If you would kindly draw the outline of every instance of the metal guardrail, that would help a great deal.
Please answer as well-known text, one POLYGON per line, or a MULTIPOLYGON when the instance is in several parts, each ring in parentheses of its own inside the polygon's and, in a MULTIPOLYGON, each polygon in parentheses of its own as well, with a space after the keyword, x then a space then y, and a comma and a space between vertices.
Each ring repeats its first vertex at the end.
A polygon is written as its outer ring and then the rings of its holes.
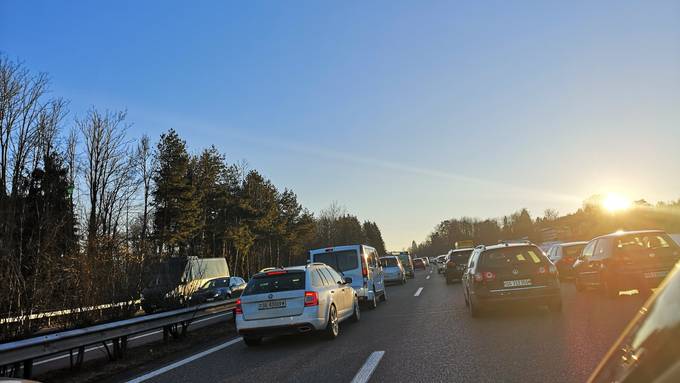
POLYGON ((98 310, 100 310, 131 305, 138 305, 142 302, 139 300, 123 302, 78 308, 53 311, 48 312, 34 313, 29 315, 6 318, 0 318, 0 325, 4 324, 20 322, 27 320, 32 320, 56 317, 76 313, 80 313, 98 310))
POLYGON ((138 317, 124 320, 50 334, 7 343, 0 345, 0 367, 13 369, 15 375, 23 365, 23 378, 31 378, 33 360, 56 354, 68 352, 70 356, 71 368, 78 368, 82 364, 86 347, 94 344, 103 343, 110 360, 121 359, 127 347, 127 338, 132 335, 162 328, 164 340, 170 336, 177 337, 184 335, 189 324, 194 320, 211 316, 233 309, 235 300, 229 301, 215 302, 153 314, 138 317), (107 342, 111 342, 111 351, 107 342))

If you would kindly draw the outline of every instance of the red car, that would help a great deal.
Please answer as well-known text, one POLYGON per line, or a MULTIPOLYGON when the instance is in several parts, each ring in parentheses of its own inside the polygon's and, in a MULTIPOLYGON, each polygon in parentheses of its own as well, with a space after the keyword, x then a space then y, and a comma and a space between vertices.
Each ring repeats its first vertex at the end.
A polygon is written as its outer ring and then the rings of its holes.
POLYGON ((424 260, 421 258, 417 258, 413 259, 413 265, 414 269, 421 269, 425 270, 426 269, 426 265, 424 260))

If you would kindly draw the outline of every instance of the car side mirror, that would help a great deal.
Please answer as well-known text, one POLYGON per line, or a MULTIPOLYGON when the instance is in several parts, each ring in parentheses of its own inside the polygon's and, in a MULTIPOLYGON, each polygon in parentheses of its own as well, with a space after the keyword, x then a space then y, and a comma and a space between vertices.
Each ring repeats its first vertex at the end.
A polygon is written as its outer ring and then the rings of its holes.
POLYGON ((350 277, 344 277, 343 280, 344 284, 351 284, 352 282, 352 278, 350 277))

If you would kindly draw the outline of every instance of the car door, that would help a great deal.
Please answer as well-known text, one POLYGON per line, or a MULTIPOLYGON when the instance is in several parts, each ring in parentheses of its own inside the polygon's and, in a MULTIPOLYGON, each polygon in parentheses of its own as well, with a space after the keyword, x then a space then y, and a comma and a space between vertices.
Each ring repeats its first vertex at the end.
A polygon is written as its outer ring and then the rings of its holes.
POLYGON ((375 293, 384 291, 384 275, 382 267, 379 262, 378 258, 377 253, 374 249, 369 249, 369 267, 371 271, 373 282, 374 287, 375 285, 375 293))
POLYGON ((611 241, 607 238, 602 238, 598 240, 598 241, 594 249, 590 262, 591 270, 598 272, 592 275, 597 277, 596 282, 601 284, 602 280, 602 271, 606 268, 608 260, 607 258, 609 253, 608 248, 611 241))
POLYGON ((350 315, 352 313, 353 305, 353 301, 354 291, 350 284, 344 284, 344 279, 341 275, 331 268, 326 269, 331 275, 337 283, 336 298, 340 303, 342 307, 338 307, 338 312, 343 314, 341 314, 343 318, 350 315))
POLYGON ((587 244, 582 253, 575 263, 574 267, 581 283, 588 284, 595 284, 599 283, 599 270, 594 268, 593 264, 591 263, 595 248, 599 240, 592 240, 587 244))
POLYGON ((345 297, 344 299, 342 288, 346 288, 346 286, 338 284, 338 280, 343 280, 337 276, 333 274, 333 270, 329 267, 324 266, 319 268, 318 270, 322 277, 325 282, 327 292, 331 295, 331 298, 336 307, 339 317, 343 317, 346 313, 346 308, 345 297))

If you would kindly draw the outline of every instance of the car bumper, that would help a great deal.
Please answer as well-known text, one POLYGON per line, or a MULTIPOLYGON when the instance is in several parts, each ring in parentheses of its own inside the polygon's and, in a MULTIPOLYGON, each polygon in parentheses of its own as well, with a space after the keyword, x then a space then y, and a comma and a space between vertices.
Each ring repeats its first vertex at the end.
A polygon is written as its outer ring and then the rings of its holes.
POLYGON ((523 302, 531 304, 547 304, 561 298, 560 288, 551 286, 543 287, 534 286, 529 288, 505 289, 493 290, 482 293, 471 294, 471 298, 478 304, 487 305, 494 305, 498 304, 523 302))
POLYGON ((317 307, 311 308, 307 307, 302 315, 296 316, 251 320, 244 320, 242 314, 236 314, 236 324, 238 335, 256 335, 260 336, 303 333, 311 331, 325 329, 327 320, 325 315, 319 316, 319 311, 317 307))
POLYGON ((447 279, 450 280, 462 280, 463 270, 453 269, 448 268, 450 269, 446 269, 445 274, 447 279))
POLYGON ((385 275, 384 277, 384 281, 387 282, 400 282, 403 280, 404 276, 401 274, 395 274, 393 275, 385 275))

